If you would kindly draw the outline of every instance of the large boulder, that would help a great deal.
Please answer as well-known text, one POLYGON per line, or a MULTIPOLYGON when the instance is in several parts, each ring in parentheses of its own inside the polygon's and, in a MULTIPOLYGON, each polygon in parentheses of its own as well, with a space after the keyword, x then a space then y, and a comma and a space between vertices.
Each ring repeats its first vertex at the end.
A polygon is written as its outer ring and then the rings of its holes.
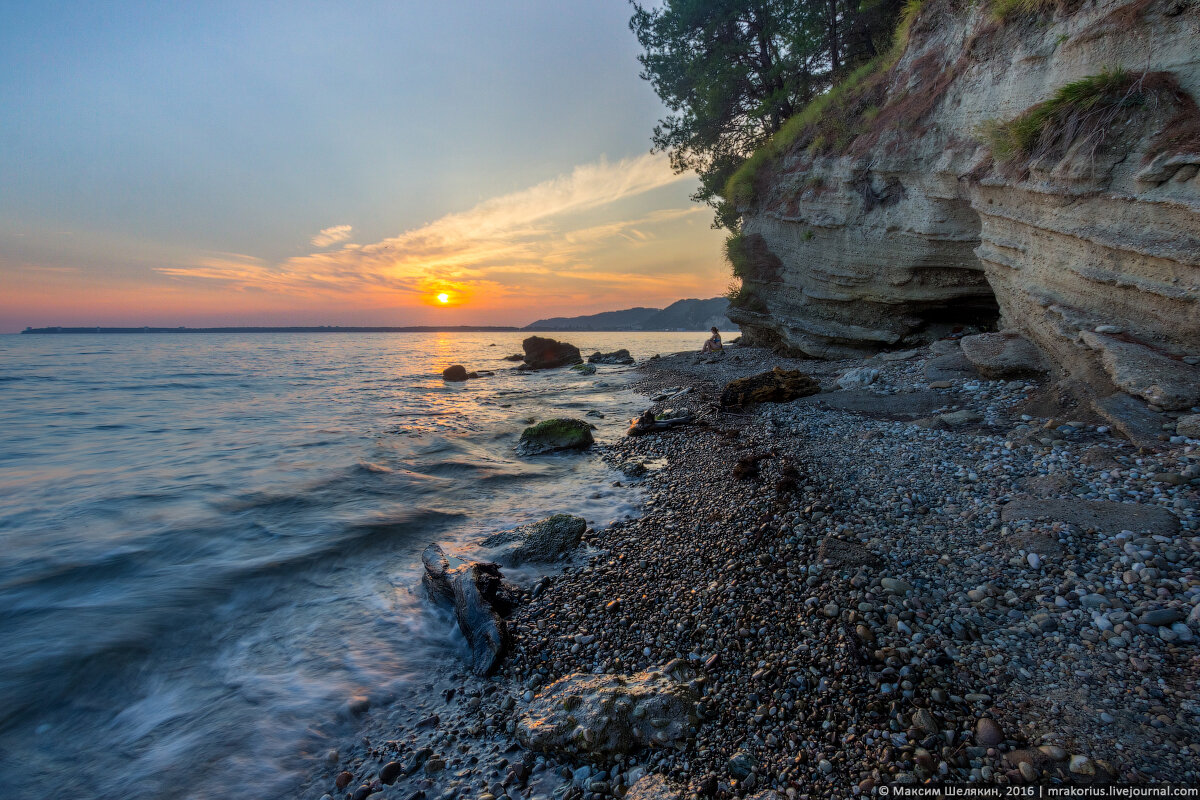
POLYGON ((557 514, 542 521, 492 535, 483 541, 483 546, 491 548, 504 548, 495 557, 502 561, 514 565, 529 562, 551 562, 557 560, 578 546, 587 527, 587 523, 583 518, 565 514, 557 514))
POLYGON ((679 800, 684 796, 680 789, 667 782, 662 776, 652 774, 643 776, 630 786, 625 796, 625 800, 679 800))
POLYGON ((690 687, 658 672, 644 672, 629 676, 573 673, 545 687, 531 702, 518 721, 516 735, 522 746, 535 751, 565 753, 579 751, 600 756, 627 753, 643 747, 669 747, 682 744, 698 721, 696 695, 690 687))
POLYGON ((846 371, 837 381, 837 385, 842 389, 861 389, 876 382, 881 371, 877 368, 867 367, 859 367, 846 371))
POLYGON ((1113 383, 1122 390, 1167 410, 1185 409, 1200 404, 1200 367, 1175 359, 1160 351, 1145 345, 1113 336, 1085 331, 1079 335, 1080 341, 1101 355, 1101 361, 1113 383))
POLYGON ((1036 376, 1047 371, 1041 352, 1029 340, 1015 332, 1007 331, 996 333, 987 333, 964 337, 960 342, 962 353, 983 377, 994 380, 1036 376))
POLYGON ((558 418, 543 421, 525 429, 521 435, 517 448, 520 455, 534 455, 561 450, 584 449, 593 444, 592 426, 581 420, 558 418))
POLYGON ((525 339, 522 343, 524 354, 524 362, 519 369, 526 369, 530 370, 554 368, 580 363, 583 359, 578 348, 571 344, 537 336, 532 336, 525 339))
POLYGON ((925 373, 926 379, 932 382, 940 381, 969 380, 979 377, 979 373, 975 366, 966 356, 959 347, 929 360, 925 366, 925 373))
POLYGON ((587 359, 589 363, 598 364, 631 365, 635 363, 635 360, 627 349, 620 349, 614 352, 606 353, 596 352, 591 355, 587 359))
POLYGON ((746 406, 766 402, 778 403, 789 402, 795 399, 820 393, 820 386, 817 380, 808 375, 796 370, 789 371, 776 367, 772 371, 734 380, 727 384, 720 398, 720 404, 724 407, 746 406))
POLYGON ((472 671, 480 677, 490 675, 499 665, 509 648, 509 635, 504 617, 516 607, 520 592, 518 588, 504 581, 497 565, 493 563, 452 561, 437 544, 430 544, 422 554, 424 569, 422 583, 433 602, 453 610, 460 629, 470 648, 472 671))
POLYGON ((451 382, 465 382, 471 375, 463 365, 453 365, 443 370, 442 376, 444 381, 451 382))

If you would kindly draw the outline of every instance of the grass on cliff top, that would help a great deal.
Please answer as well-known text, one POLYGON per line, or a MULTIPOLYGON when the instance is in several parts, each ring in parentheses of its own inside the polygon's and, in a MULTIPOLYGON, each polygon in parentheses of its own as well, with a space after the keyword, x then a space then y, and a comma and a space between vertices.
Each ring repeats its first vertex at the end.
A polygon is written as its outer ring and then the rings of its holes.
POLYGON ((1132 74, 1122 69, 1107 70, 1060 87, 1051 98, 1034 106, 1007 122, 992 121, 983 125, 978 135, 989 146, 996 161, 1010 163, 1034 158, 1060 146, 1085 138, 1093 140, 1093 146, 1099 146, 1124 109, 1141 105, 1146 101, 1148 92, 1157 90, 1153 82, 1148 83, 1144 74, 1132 74))
POLYGON ((860 101, 865 93, 897 62, 907 46, 912 26, 926 0, 907 0, 898 20, 889 50, 861 65, 785 122, 775 134, 743 163, 726 184, 724 197, 736 207, 750 203, 755 195, 755 182, 763 167, 781 157, 799 143, 807 142, 811 150, 819 151, 826 147, 844 145, 860 131, 863 110, 860 101))

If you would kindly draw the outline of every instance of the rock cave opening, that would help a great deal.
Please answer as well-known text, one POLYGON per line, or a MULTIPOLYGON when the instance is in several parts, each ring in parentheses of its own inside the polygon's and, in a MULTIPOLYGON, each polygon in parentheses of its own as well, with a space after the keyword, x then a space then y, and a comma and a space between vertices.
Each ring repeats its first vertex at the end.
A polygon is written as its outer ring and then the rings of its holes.
POLYGON ((978 212, 964 196, 942 205, 949 241, 938 249, 930 264, 934 268, 917 271, 928 286, 940 288, 943 299, 939 302, 930 302, 914 311, 913 315, 920 321, 917 327, 922 331, 924 339, 941 338, 956 333, 974 333, 997 331, 1000 325, 1000 308, 996 294, 987 277, 984 265, 976 253, 981 241, 982 220, 978 212))
POLYGON ((995 331, 999 329, 1000 311, 995 295, 989 292, 986 296, 981 295, 973 298, 956 298, 948 305, 932 308, 915 314, 921 321, 920 328, 928 334, 934 334, 937 339, 950 334, 965 331, 970 333, 995 331))

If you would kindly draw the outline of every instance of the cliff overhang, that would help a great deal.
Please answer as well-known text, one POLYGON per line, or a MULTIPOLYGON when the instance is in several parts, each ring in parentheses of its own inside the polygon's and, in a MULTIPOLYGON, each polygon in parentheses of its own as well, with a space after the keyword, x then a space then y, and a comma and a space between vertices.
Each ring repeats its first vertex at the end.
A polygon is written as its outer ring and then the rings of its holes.
POLYGON ((999 20, 994 5, 929 0, 909 7, 897 47, 887 58, 864 68, 785 131, 731 182, 729 193, 742 210, 742 290, 728 313, 750 341, 827 359, 909 347, 956 332, 1007 329, 1021 333, 1042 349, 1059 378, 1099 398, 1121 391, 1168 411, 1200 404, 1200 116, 1194 99, 1200 92, 1200 8, 1194 0, 1143 0, 1014 6, 999 20))

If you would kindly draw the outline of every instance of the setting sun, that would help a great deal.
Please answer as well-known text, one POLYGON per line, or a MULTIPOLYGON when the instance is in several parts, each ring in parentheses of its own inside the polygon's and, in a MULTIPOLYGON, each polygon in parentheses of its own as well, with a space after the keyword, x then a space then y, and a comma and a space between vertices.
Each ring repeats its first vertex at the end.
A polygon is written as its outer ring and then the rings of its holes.
POLYGON ((440 303, 445 304, 449 302, 449 295, 446 293, 441 293, 436 296, 436 298, 440 303))

